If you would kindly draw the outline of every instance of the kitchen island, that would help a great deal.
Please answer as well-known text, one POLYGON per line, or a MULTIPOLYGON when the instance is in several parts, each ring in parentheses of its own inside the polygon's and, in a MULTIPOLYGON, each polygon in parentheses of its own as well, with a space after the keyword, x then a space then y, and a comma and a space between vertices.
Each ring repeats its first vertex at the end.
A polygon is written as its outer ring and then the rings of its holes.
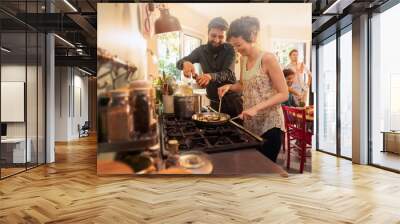
POLYGON ((212 166, 212 170, 209 174, 218 175, 232 175, 255 174, 278 174, 282 176, 288 176, 287 172, 278 165, 270 160, 257 150, 257 146, 261 144, 262 139, 246 130, 241 126, 234 122, 230 122, 224 125, 200 127, 190 120, 185 120, 179 119, 172 115, 163 115, 159 121, 161 139, 160 142, 162 155, 167 150, 167 143, 169 139, 178 140, 179 144, 179 152, 184 153, 192 150, 206 153, 208 158, 211 162, 212 166))
POLYGON ((241 150, 209 154, 211 160, 213 165, 213 169, 212 174, 217 175, 236 175, 259 174, 279 174, 280 176, 287 177, 289 174, 278 165, 270 160, 262 154, 256 149, 243 149, 241 150))

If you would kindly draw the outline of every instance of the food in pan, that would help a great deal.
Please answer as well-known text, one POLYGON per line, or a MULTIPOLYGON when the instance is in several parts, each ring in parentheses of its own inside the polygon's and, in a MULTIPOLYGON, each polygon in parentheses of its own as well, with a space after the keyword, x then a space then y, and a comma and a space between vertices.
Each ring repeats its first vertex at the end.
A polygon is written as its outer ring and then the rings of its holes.
POLYGON ((202 114, 197 117, 197 120, 205 122, 209 122, 226 121, 227 119, 227 117, 223 116, 219 115, 221 114, 215 113, 211 113, 213 114, 202 114))

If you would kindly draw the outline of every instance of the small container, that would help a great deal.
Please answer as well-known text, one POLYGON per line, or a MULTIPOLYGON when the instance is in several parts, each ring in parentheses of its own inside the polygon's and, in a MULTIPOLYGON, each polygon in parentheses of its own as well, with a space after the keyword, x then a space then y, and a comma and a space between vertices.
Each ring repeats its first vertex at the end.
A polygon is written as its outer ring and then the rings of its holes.
POLYGON ((107 117, 108 139, 108 143, 114 143, 128 141, 130 140, 131 133, 133 132, 133 124, 132 117, 131 108, 129 104, 129 93, 125 90, 115 90, 110 92, 110 100, 108 108, 107 117))
POLYGON ((175 167, 179 167, 180 165, 179 158, 179 142, 176 140, 169 140, 167 144, 167 157, 165 161, 165 168, 175 167))
POLYGON ((163 112, 169 114, 173 114, 174 112, 174 96, 172 95, 163 95, 163 112))
POLYGON ((107 114, 108 106, 110 99, 109 95, 103 94, 99 96, 98 103, 98 127, 98 142, 107 142, 107 129, 108 131, 107 124, 107 114))
POLYGON ((178 154, 179 152, 179 142, 176 140, 169 140, 167 146, 168 148, 167 149, 170 154, 178 154))
POLYGON ((130 98, 131 100, 130 104, 133 110, 132 111, 134 127, 135 134, 136 133, 144 134, 149 132, 151 123, 152 113, 151 106, 150 97, 147 91, 143 90, 131 90, 130 94, 130 98))
POLYGON ((129 91, 130 104, 132 111, 133 120, 134 126, 134 131, 133 136, 139 136, 144 134, 148 134, 151 130, 152 121, 155 117, 155 112, 154 103, 155 97, 154 90, 149 82, 143 80, 139 80, 141 81, 136 81, 130 84, 129 91))
POLYGON ((180 162, 179 158, 180 159, 179 155, 169 155, 166 160, 165 163, 165 168, 167 169, 173 167, 180 167, 180 163, 179 160, 180 162))
POLYGON ((155 167, 157 171, 162 169, 163 167, 160 151, 160 147, 159 144, 153 146, 148 148, 144 153, 148 155, 152 158, 154 167, 155 167))

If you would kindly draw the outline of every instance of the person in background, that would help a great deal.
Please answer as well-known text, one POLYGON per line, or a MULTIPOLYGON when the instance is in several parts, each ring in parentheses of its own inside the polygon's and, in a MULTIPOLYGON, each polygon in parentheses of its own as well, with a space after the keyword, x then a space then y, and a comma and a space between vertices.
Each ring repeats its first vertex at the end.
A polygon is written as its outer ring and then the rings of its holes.
POLYGON ((295 78, 295 72, 291 69, 284 69, 283 72, 288 86, 289 94, 288 100, 285 102, 281 104, 283 105, 293 107, 298 107, 298 105, 295 100, 294 97, 300 97, 300 93, 296 90, 292 88, 293 83, 295 78))
MULTIPOLYGON (((202 70, 204 74, 195 77, 198 84, 203 87, 206 87, 207 96, 210 100, 210 106, 218 112, 220 99, 218 95, 218 87, 228 84, 232 84, 236 82, 235 71, 235 51, 231 44, 225 42, 225 35, 228 28, 228 24, 222 17, 218 17, 211 20, 208 25, 208 43, 200 46, 194 50, 187 56, 178 61, 176 65, 178 69, 183 70, 184 77, 190 77, 191 75, 195 75, 195 69, 193 63, 200 63, 202 70)), ((221 112, 229 114, 232 118, 237 116, 242 112, 243 106, 243 101, 240 94, 230 91, 222 99, 221 112)))
POLYGON ((295 78, 292 85, 292 88, 296 90, 300 95, 294 97, 295 100, 298 105, 306 106, 301 104, 305 104, 307 100, 308 94, 310 89, 311 81, 311 77, 312 79, 311 73, 305 66, 303 62, 300 63, 298 60, 298 49, 294 49, 289 52, 289 57, 291 62, 284 68, 287 69, 292 69, 295 73, 295 78))
POLYGON ((218 89, 219 96, 223 96, 227 91, 242 92, 244 101, 244 110, 240 115, 244 122, 244 127, 254 133, 260 136, 265 140, 259 151, 275 163, 282 144, 282 135, 285 130, 283 114, 281 103, 285 102, 288 98, 288 88, 280 66, 275 55, 272 53, 262 51, 255 46, 260 26, 258 18, 246 16, 235 20, 231 23, 227 35, 229 41, 242 56, 241 67, 240 82, 233 84, 227 84, 218 89))

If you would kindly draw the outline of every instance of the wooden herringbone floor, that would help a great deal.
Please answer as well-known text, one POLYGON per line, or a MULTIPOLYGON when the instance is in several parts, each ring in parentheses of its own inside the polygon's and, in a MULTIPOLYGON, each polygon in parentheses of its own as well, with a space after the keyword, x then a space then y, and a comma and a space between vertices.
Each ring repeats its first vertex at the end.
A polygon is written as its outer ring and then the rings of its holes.
POLYGON ((182 178, 172 177, 141 178, 125 177, 96 177, 96 143, 94 137, 64 145, 57 145, 57 163, 43 166, 4 180, 0 181, 0 223, 146 223, 166 223, 170 224, 187 223, 336 223, 400 223, 400 175, 366 166, 352 165, 350 161, 340 159, 321 153, 313 153, 313 174, 291 175, 288 179, 277 176, 251 176, 218 178, 214 177, 186 177, 182 178))

